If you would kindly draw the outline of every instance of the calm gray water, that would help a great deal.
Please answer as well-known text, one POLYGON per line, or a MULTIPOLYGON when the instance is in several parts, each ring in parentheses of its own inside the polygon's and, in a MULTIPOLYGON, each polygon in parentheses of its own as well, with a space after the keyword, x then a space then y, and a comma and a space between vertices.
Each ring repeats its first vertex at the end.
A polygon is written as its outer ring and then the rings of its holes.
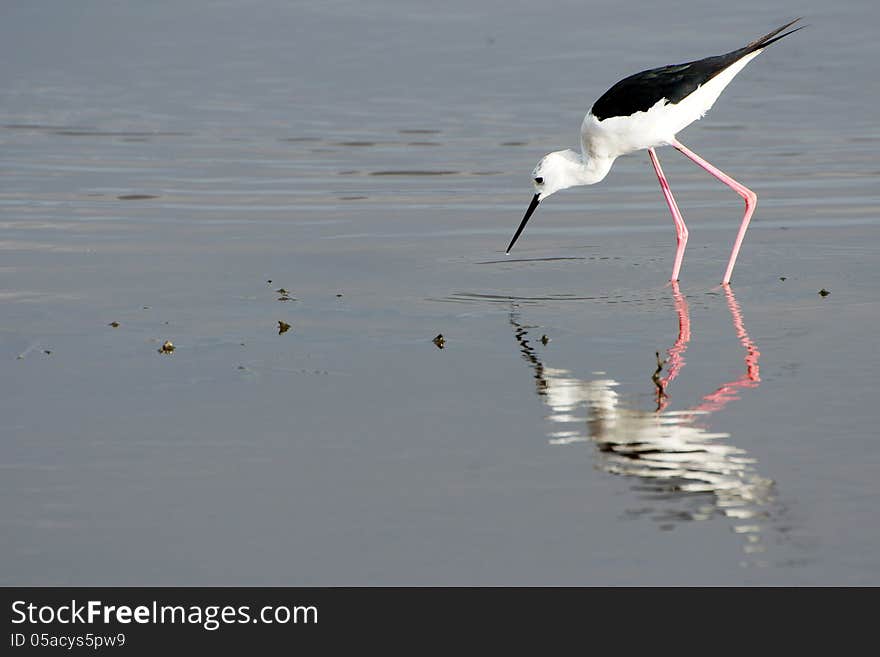
POLYGON ((408 0, 77 2, 4 2, 0 30, 0 584, 504 585, 661 584, 880 584, 880 448, 877 425, 880 220, 876 71, 879 10, 875 2, 742 2, 723 11, 700 2, 413 2, 408 0), (767 50, 734 81, 707 118, 679 135, 683 142, 754 189, 761 199, 735 273, 732 295, 717 286, 742 212, 740 199, 669 148, 658 152, 692 233, 679 292, 666 285, 675 243, 671 222, 645 153, 623 157, 603 184, 561 193, 542 205, 510 258, 502 253, 531 195, 528 172, 546 151, 575 146, 585 109, 614 81, 637 70, 728 51, 803 13, 811 27, 767 50))

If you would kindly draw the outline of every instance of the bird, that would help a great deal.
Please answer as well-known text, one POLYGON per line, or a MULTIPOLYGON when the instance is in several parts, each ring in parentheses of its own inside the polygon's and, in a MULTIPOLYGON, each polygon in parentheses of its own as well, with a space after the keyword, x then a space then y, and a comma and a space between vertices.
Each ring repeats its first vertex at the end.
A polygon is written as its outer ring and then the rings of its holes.
POLYGON ((768 46, 806 26, 789 29, 803 18, 797 18, 742 47, 722 55, 642 71, 618 81, 596 101, 581 123, 581 153, 570 149, 552 152, 544 156, 533 169, 532 176, 535 193, 506 251, 510 252, 540 202, 556 192, 571 187, 598 183, 606 177, 617 157, 640 150, 647 150, 675 226, 677 244, 670 281, 678 281, 688 237, 688 230, 660 164, 655 148, 668 145, 673 147, 717 179, 731 188, 745 200, 745 211, 722 281, 722 285, 729 285, 740 247, 757 203, 757 194, 683 145, 676 137, 679 132, 705 115, 736 75, 768 46))

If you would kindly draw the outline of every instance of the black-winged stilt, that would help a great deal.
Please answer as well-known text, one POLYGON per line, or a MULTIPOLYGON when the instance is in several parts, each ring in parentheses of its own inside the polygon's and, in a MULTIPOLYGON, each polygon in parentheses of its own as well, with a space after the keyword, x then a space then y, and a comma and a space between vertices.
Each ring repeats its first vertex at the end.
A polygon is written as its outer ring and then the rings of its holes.
POLYGON ((569 149, 548 154, 538 164, 532 173, 536 193, 508 247, 509 252, 540 202, 557 191, 573 186, 594 184, 604 179, 617 157, 634 151, 647 149, 676 228, 677 244, 671 279, 677 281, 688 237, 688 231, 654 150, 658 146, 671 145, 740 195, 745 200, 745 211, 722 282, 729 283, 738 253, 757 201, 755 193, 691 151, 676 139, 677 133, 704 115, 736 75, 767 46, 803 28, 799 27, 786 32, 799 18, 776 29, 743 47, 725 54, 685 63, 647 70, 628 77, 613 85, 593 106, 581 125, 581 154, 569 149))

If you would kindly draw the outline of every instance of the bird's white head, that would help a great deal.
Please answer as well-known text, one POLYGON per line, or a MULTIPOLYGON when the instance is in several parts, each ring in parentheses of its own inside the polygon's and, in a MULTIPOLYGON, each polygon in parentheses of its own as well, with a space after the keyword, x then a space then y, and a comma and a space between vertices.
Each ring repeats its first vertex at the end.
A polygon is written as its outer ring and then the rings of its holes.
POLYGON ((583 184, 583 177, 582 173, 584 162, 581 155, 571 149, 549 153, 540 160, 533 170, 532 177, 536 193, 539 201, 543 200, 558 191, 576 185, 583 184))
POLYGON ((507 249, 508 254, 533 213, 541 201, 558 191, 572 186, 593 184, 605 177, 614 159, 584 158, 581 154, 569 149, 550 153, 541 159, 532 172, 532 177, 535 193, 522 221, 507 249))

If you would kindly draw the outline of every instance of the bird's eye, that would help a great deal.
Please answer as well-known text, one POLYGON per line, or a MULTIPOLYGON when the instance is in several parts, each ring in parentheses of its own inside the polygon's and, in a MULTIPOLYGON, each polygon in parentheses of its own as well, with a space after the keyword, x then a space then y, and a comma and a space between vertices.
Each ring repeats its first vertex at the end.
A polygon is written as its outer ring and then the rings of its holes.
POLYGON ((535 177, 534 179, 535 183, 540 184, 542 184, 544 181, 543 177, 535 177))

